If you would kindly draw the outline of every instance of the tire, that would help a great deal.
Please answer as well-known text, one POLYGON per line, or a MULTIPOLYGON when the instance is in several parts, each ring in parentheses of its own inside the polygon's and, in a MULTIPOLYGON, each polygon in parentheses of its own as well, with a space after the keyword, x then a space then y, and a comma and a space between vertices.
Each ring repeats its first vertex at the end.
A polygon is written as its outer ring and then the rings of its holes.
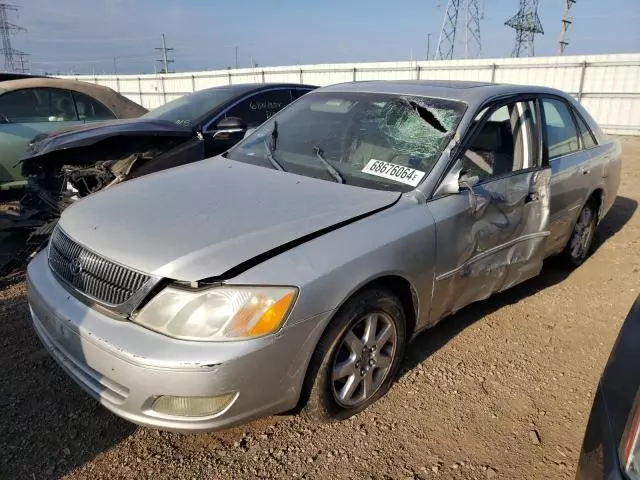
POLYGON ((303 389, 307 397, 301 413, 309 420, 319 423, 327 423, 346 419, 364 410, 387 393, 394 381, 403 355, 406 339, 406 322, 404 310, 398 298, 386 289, 377 287, 365 290, 355 295, 339 310, 320 340, 312 357, 303 389), (366 336, 374 324, 378 343, 372 335, 366 336))
POLYGON ((590 252, 597 224, 597 206, 595 201, 591 200, 582 208, 570 237, 563 251, 559 256, 561 262, 566 268, 574 269, 583 264, 590 252))

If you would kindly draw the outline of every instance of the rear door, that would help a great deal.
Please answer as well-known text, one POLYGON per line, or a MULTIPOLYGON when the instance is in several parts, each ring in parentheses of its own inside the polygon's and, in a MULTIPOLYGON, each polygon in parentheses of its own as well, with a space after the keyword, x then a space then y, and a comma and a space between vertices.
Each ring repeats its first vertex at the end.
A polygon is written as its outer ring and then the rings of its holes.
POLYGON ((99 101, 79 92, 74 92, 72 93, 75 103, 76 111, 78 115, 78 119, 84 123, 98 122, 112 120, 117 118, 115 114, 99 101))
POLYGON ((433 293, 431 320, 435 321, 475 301, 480 300, 538 274, 542 267, 545 240, 548 234, 550 168, 545 165, 541 154, 540 115, 537 101, 533 98, 517 101, 497 103, 480 115, 468 139, 463 141, 463 152, 452 166, 451 174, 459 176, 461 188, 459 193, 436 197, 428 203, 436 223, 436 275, 433 293))
POLYGON ((581 143, 586 145, 586 138, 582 141, 570 107, 562 98, 546 96, 541 98, 546 153, 552 170, 551 185, 551 198, 549 228, 550 234, 547 245, 548 254, 553 253, 565 245, 576 218, 588 193, 590 169, 584 167, 588 166, 591 156, 588 148, 581 148, 581 143))
POLYGON ((57 129, 83 123, 78 117, 71 92, 66 90, 47 88, 35 88, 12 91, 0 96, 0 150, 3 154, 0 158, 0 186, 9 182, 23 180, 18 162, 24 156, 27 145, 36 136, 43 133, 49 133, 57 129))

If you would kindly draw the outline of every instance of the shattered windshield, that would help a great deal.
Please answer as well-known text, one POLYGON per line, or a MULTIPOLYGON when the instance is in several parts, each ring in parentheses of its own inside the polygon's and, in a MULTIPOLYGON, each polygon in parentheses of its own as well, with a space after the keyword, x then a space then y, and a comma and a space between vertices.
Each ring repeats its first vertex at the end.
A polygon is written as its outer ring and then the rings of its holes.
POLYGON ((229 100, 236 95, 235 91, 231 89, 217 88, 216 89, 204 90, 182 96, 150 111, 141 117, 144 118, 162 120, 168 121, 186 127, 191 127, 198 121, 208 113, 229 100))
POLYGON ((272 158, 286 171, 343 183, 385 190, 408 191, 416 187, 433 167, 452 136, 467 106, 459 102, 422 97, 365 93, 334 93, 316 92, 305 96, 269 120, 243 141, 227 153, 227 158, 263 166, 273 166, 272 158))

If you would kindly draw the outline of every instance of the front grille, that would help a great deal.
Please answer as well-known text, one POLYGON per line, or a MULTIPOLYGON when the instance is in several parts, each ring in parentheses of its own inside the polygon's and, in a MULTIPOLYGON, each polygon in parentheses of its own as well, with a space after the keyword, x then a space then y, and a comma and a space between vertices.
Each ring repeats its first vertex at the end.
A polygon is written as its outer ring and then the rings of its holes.
POLYGON ((98 255, 86 249, 71 239, 57 227, 52 234, 49 252, 49 263, 51 270, 82 294, 105 304, 116 306, 126 302, 149 281, 150 277, 117 264, 98 255))

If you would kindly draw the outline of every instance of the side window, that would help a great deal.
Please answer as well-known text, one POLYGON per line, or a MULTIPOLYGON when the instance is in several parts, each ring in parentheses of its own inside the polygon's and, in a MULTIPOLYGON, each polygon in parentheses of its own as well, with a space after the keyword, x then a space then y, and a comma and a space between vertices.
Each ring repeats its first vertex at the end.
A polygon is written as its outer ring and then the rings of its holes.
POLYGON ((243 119, 249 128, 254 128, 258 126, 287 105, 292 101, 290 89, 280 89, 257 94, 242 102, 226 112, 226 117, 237 117, 243 119))
POLYGON ((566 104, 559 100, 545 98, 542 100, 545 122, 545 129, 547 137, 548 158, 552 159, 578 151, 579 147, 577 130, 572 116, 566 104))
POLYGON ((468 148, 464 153, 462 158, 464 175, 475 183, 494 177, 538 166, 538 149, 537 132, 535 123, 536 113, 536 107, 533 101, 510 103, 501 107, 479 122, 483 124, 474 136, 468 148))
POLYGON ((98 101, 84 94, 77 92, 73 92, 78 118, 81 120, 91 121, 115 119, 115 116, 108 108, 98 101))
POLYGON ((15 123, 34 123, 64 121, 73 121, 77 119, 74 103, 70 92, 65 90, 45 88, 41 89, 27 89, 10 92, 0 97, 0 112, 3 120, 15 123))
POLYGON ((591 132, 581 117, 576 113, 575 114, 577 121, 580 135, 582 143, 582 148, 587 149, 591 148, 597 145, 597 144, 591 132))

